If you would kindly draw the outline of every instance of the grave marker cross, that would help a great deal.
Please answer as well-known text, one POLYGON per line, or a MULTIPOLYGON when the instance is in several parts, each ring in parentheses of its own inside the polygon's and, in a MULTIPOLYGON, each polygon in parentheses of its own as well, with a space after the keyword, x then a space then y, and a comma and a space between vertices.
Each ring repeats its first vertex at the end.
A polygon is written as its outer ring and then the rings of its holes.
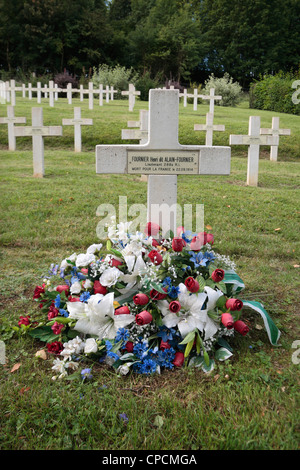
POLYGON ((7 106, 7 117, 1 118, 0 119, 0 124, 7 124, 8 126, 8 142, 9 150, 15 151, 16 149, 16 142, 14 130, 14 124, 21 123, 26 123, 26 118, 24 117, 15 117, 14 112, 14 107, 12 106, 7 106))
POLYGON ((100 145, 96 146, 96 173, 101 174, 148 174, 147 220, 159 224, 165 233, 171 230, 176 233, 177 178, 177 174, 216 174, 221 175, 230 173, 230 159, 231 151, 230 147, 214 147, 181 145, 178 141, 179 90, 168 90, 152 89, 149 95, 149 133, 148 142, 143 145, 120 145, 112 146, 100 145), (162 219, 161 205, 169 207, 168 217, 162 219))
POLYGON ((214 125, 213 122, 214 115, 210 112, 206 114, 206 123, 205 125, 199 124, 195 124, 194 126, 194 130, 197 131, 206 131, 206 146, 212 146, 213 144, 213 131, 225 131, 225 126, 223 125, 214 125))
POLYGON ((81 136, 81 126, 84 125, 93 125, 93 120, 91 119, 85 119, 81 118, 81 108, 79 107, 74 107, 74 118, 72 119, 63 119, 62 124, 65 125, 73 125, 74 127, 74 148, 75 152, 81 152, 82 145, 81 136))
POLYGON ((140 91, 136 91, 134 86, 133 84, 129 84, 129 90, 127 91, 123 91, 120 93, 124 96, 129 96, 129 111, 133 111, 133 110, 135 103, 135 98, 136 96, 140 96, 141 92, 140 91))
POLYGON ((249 131, 248 135, 230 135, 230 145, 248 145, 248 156, 247 179, 247 185, 252 186, 258 186, 259 155, 260 145, 278 145, 279 137, 270 135, 260 135, 260 116, 251 116, 249 119, 249 131))
POLYGON ((222 96, 215 96, 215 90, 214 88, 210 88, 210 94, 208 95, 201 95, 201 99, 205 100, 209 100, 210 101, 210 105, 209 112, 213 114, 214 112, 214 104, 215 100, 221 100, 222 98, 222 96))
MULTIPOLYGON (((265 134, 269 135, 278 136, 278 144, 279 146, 279 135, 291 135, 291 130, 289 129, 280 129, 279 126, 279 117, 273 117, 272 120, 272 127, 271 129, 265 128, 261 128, 260 130, 260 134, 265 134)), ((278 146, 275 145, 271 145, 270 158, 271 161, 277 161, 278 155, 278 146)))
POLYGON ((33 161, 34 177, 44 177, 44 137, 53 136, 62 136, 62 126, 43 126, 43 108, 32 108, 32 127, 15 127, 14 129, 16 137, 23 136, 32 136, 33 152, 33 161))

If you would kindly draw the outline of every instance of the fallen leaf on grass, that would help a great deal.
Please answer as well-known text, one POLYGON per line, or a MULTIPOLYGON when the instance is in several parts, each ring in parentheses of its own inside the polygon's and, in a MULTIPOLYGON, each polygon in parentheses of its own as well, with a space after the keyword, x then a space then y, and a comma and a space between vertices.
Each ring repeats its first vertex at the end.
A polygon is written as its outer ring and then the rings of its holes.
POLYGON ((21 363, 16 363, 12 368, 10 372, 12 373, 19 369, 21 365, 21 363))
POLYGON ((297 265, 297 264, 292 267, 296 268, 299 268, 300 266, 300 265, 297 265))
POLYGON ((35 355, 35 357, 37 357, 41 359, 45 360, 47 359, 47 355, 46 351, 42 349, 42 350, 37 351, 35 355))
POLYGON ((281 229, 282 228, 278 228, 274 229, 274 231, 280 231, 281 229))
POLYGON ((19 392, 20 395, 22 395, 26 392, 30 390, 30 387, 28 387, 24 388, 26 387, 22 387, 19 392))

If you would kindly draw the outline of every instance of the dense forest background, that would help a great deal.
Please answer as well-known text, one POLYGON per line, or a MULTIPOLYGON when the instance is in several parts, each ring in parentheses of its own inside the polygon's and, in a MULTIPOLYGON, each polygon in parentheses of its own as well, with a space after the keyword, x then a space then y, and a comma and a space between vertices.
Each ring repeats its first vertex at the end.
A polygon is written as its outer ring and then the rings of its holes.
POLYGON ((210 75, 222 76, 226 72, 245 88, 262 74, 275 74, 280 71, 297 71, 300 61, 300 0, 110 0, 0 0, 0 71, 12 79, 18 74, 54 75, 65 70, 76 77, 87 76, 98 64, 119 65, 133 69, 141 75, 146 73, 163 80, 170 79, 183 83, 204 81, 210 75))

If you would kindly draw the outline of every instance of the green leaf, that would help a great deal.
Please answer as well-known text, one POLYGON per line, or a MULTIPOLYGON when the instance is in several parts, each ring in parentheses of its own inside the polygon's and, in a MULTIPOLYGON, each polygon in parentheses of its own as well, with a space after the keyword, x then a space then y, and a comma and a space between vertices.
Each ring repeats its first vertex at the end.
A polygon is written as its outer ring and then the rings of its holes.
POLYGON ((50 326, 42 326, 31 330, 29 330, 28 334, 32 337, 36 339, 39 339, 40 341, 48 343, 53 341, 57 339, 57 335, 54 334, 50 326))
POLYGON ((189 343, 190 341, 194 341, 196 332, 198 330, 193 330, 193 331, 187 334, 181 343, 178 343, 182 345, 185 344, 189 343))
POLYGON ((220 361, 224 361, 233 355, 232 354, 227 348, 226 348, 222 347, 216 351, 215 355, 215 359, 220 361))
POLYGON ((227 288, 226 284, 222 281, 218 283, 215 283, 215 284, 225 295, 227 292, 227 288))
POLYGON ((193 340, 189 342, 186 346, 184 354, 184 357, 188 357, 191 351, 194 344, 194 340, 193 340))
POLYGON ((233 352, 233 350, 226 340, 222 337, 220 337, 217 342, 219 345, 227 349, 231 352, 233 352))

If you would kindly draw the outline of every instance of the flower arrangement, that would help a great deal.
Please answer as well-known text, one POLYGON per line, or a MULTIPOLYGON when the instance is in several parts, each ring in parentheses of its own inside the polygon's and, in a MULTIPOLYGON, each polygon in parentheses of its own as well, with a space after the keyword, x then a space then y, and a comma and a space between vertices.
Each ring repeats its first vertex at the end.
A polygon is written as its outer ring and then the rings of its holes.
MULTIPOLYGON (((200 367, 206 372, 213 370, 216 360, 224 360, 232 355, 231 338, 236 334, 244 336, 248 333, 250 326, 244 314, 245 307, 250 307, 262 316, 271 344, 276 345, 281 334, 262 305, 257 302, 241 300, 239 297, 245 286, 235 271, 235 265, 229 258, 213 250, 214 240, 213 234, 205 232, 194 234, 179 227, 176 235, 166 239, 161 238, 160 226, 149 222, 143 233, 130 234, 130 223, 111 224, 108 228, 106 244, 93 244, 83 253, 74 253, 59 264, 53 264, 42 285, 35 288, 33 298, 39 305, 39 314, 34 322, 29 316, 20 318, 18 327, 46 344, 48 352, 54 355, 53 370, 56 378, 62 378, 77 370, 81 361, 99 361, 111 365, 122 376, 132 371, 143 375, 184 366, 200 367)), ((91 369, 86 367, 80 372, 83 380, 91 379, 91 369)))

